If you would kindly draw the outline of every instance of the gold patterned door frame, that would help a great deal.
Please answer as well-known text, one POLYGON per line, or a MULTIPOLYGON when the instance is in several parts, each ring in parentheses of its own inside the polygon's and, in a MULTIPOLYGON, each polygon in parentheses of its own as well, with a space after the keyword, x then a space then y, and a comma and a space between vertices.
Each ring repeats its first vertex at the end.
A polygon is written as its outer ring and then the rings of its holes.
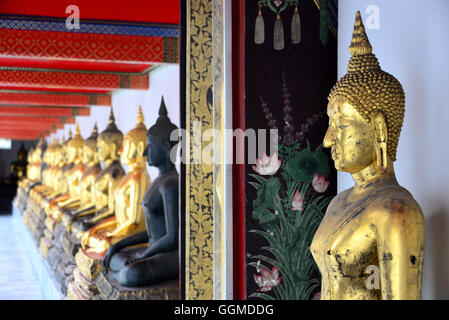
POLYGON ((186 138, 186 159, 185 170, 186 174, 185 199, 186 242, 185 247, 185 298, 198 300, 205 299, 225 299, 227 290, 226 285, 230 261, 226 257, 226 214, 226 193, 225 189, 226 169, 224 162, 225 152, 225 134, 211 136, 212 140, 200 140, 203 135, 208 136, 212 129, 216 129, 223 134, 226 123, 224 84, 223 23, 223 0, 186 0, 186 138), (213 144, 213 164, 195 163, 198 152, 213 144))

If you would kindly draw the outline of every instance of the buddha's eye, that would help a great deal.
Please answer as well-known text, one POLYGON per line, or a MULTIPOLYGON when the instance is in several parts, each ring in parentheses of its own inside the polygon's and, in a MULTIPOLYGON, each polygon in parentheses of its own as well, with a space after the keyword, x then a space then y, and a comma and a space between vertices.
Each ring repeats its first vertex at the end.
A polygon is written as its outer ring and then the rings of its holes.
POLYGON ((350 126, 348 125, 341 125, 340 124, 339 129, 345 129, 350 126))

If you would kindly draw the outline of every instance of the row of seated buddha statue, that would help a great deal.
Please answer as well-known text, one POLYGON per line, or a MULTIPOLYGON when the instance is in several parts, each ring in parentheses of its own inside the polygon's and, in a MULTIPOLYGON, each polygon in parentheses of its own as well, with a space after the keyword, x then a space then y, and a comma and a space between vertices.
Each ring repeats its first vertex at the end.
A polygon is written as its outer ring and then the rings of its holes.
POLYGON ((37 217, 25 223, 31 230, 34 226, 40 230, 38 242, 39 250, 51 269, 56 280, 67 299, 178 299, 178 174, 171 157, 172 151, 178 143, 170 140, 171 133, 177 128, 168 117, 163 98, 156 123, 147 130, 142 111, 139 106, 136 127, 125 135, 117 128, 112 109, 107 127, 99 135, 96 124, 88 139, 82 139, 78 125, 74 135, 60 145, 56 139, 43 153, 43 161, 39 162, 43 149, 41 141, 29 158, 31 166, 42 167, 42 162, 47 165, 40 178, 32 168, 27 177, 19 182, 18 195, 15 202, 21 211, 37 217), (152 183, 146 169, 146 163, 159 169, 159 175, 152 183), (18 205, 27 200, 27 208, 18 205), (127 174, 122 165, 127 165, 127 174))

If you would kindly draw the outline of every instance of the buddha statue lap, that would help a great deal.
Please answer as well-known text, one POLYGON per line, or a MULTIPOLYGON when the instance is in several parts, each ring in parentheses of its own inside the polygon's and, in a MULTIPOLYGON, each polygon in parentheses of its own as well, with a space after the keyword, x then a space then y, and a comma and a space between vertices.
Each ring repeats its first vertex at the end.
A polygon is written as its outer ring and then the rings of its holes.
POLYGON ((349 172, 355 181, 355 186, 338 194, 331 202, 311 244, 311 251, 322 275, 321 299, 364 299, 368 300, 413 299, 420 299, 422 270, 424 253, 424 221, 420 206, 409 192, 397 183, 392 162, 396 160, 396 150, 405 111, 405 96, 401 85, 395 77, 381 70, 365 32, 360 12, 357 12, 352 42, 349 48, 352 56, 349 62, 347 74, 336 83, 329 95, 328 113, 330 120, 328 129, 324 139, 324 146, 330 149, 337 170, 349 172))
POLYGON ((147 146, 144 153, 150 166, 158 167, 159 176, 152 182, 145 195, 141 204, 145 214, 146 230, 126 238, 112 245, 108 250, 103 262, 105 272, 110 269, 109 276, 117 281, 119 285, 126 287, 140 287, 158 284, 178 278, 178 233, 179 229, 178 218, 178 199, 179 187, 178 174, 170 156, 172 150, 176 145, 178 141, 170 141, 170 134, 178 128, 168 118, 164 100, 162 99, 157 122, 147 131, 147 146), (134 247, 137 245, 146 245, 139 247, 134 247))

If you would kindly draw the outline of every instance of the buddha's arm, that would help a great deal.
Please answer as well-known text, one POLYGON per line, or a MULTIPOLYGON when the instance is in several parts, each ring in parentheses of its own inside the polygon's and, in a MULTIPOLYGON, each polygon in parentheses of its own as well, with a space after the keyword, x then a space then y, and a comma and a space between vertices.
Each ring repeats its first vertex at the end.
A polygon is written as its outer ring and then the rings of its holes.
POLYGON ((121 225, 117 227, 114 231, 108 234, 108 236, 119 236, 125 234, 128 229, 133 225, 137 223, 138 213, 140 204, 139 199, 141 185, 140 181, 134 181, 131 186, 130 195, 130 206, 129 210, 130 214, 126 221, 121 225))
POLYGON ((161 189, 161 193, 163 204, 165 220, 166 232, 162 237, 158 239, 145 250, 139 258, 145 258, 161 252, 165 252, 173 250, 178 248, 178 202, 176 186, 168 186, 161 189))
POLYGON ((114 195, 115 189, 115 183, 112 181, 109 182, 108 191, 108 202, 107 206, 101 209, 97 209, 97 212, 100 213, 90 220, 91 223, 95 223, 105 218, 114 214, 115 212, 115 199, 114 195))
POLYGON ((383 300, 412 300, 421 298, 421 281, 423 260, 424 238, 424 220, 420 209, 417 204, 405 204, 397 201, 392 205, 391 212, 384 212, 385 217, 382 218, 380 223, 377 227, 378 254, 380 277, 380 282, 383 300))

